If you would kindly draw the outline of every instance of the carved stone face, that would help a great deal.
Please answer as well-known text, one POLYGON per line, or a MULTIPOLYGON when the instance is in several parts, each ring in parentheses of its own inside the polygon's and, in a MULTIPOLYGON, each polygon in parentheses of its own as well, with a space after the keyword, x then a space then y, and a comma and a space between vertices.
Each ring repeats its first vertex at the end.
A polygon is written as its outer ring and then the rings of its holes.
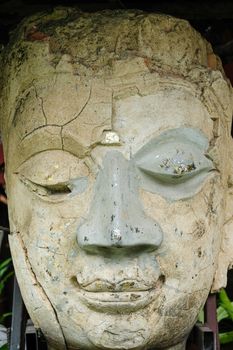
MULTIPOLYGON (((7 186, 12 234, 10 241, 16 271, 27 308, 36 326, 42 329, 53 349, 115 349, 184 348, 186 339, 211 288, 217 267, 226 209, 228 171, 230 162, 227 154, 230 138, 224 115, 216 117, 219 112, 218 106, 210 110, 201 98, 195 85, 178 77, 163 77, 149 71, 144 58, 130 58, 119 66, 115 64, 111 77, 80 77, 70 72, 57 72, 47 78, 36 79, 19 95, 12 124, 5 134, 8 140, 7 153, 7 186)), ((223 79, 219 78, 225 93, 229 95, 229 88, 223 79)), ((67 57, 63 55, 63 65, 67 64, 67 57)))

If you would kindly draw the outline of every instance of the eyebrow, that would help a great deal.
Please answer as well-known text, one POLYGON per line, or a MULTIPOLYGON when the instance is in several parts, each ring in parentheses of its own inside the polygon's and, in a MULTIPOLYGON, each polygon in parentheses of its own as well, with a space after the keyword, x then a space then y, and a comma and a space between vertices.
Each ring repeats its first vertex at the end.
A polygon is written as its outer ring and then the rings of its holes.
POLYGON ((19 160, 18 158, 20 164, 28 159, 34 155, 47 150, 63 150, 62 144, 61 131, 61 126, 51 125, 44 125, 35 129, 20 140, 18 146, 20 150, 19 155, 19 160))
POLYGON ((190 145, 190 146, 195 145, 199 148, 204 150, 208 148, 209 142, 207 138, 200 130, 190 127, 191 128, 185 127, 180 127, 182 128, 169 129, 163 132, 150 140, 139 149, 134 156, 135 159, 142 157, 147 154, 150 153, 153 148, 158 148, 160 144, 166 144, 164 143, 171 144, 177 142, 185 144, 190 145))
POLYGON ((19 165, 26 161, 28 159, 35 155, 44 151, 55 150, 61 150, 66 151, 70 153, 79 158, 83 158, 91 147, 83 146, 83 153, 80 149, 80 145, 75 137, 70 133, 65 134, 67 146, 64 148, 62 133, 62 126, 51 124, 47 124, 36 128, 31 132, 24 136, 19 142, 20 152, 19 159, 19 165), (77 147, 69 147, 69 144, 73 145, 77 144, 77 147))

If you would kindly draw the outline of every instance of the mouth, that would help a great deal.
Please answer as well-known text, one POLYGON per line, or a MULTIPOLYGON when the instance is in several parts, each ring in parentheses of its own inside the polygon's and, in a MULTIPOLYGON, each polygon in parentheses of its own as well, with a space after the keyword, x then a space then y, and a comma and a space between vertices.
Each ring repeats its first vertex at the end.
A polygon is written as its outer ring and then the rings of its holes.
MULTIPOLYGON (((98 287, 98 290, 94 291, 87 290, 83 288, 79 288, 79 296, 83 303, 89 308, 99 312, 120 313, 129 313, 144 308, 157 298, 160 293, 162 285, 164 281, 164 277, 162 275, 154 284, 153 288, 147 288, 147 289, 143 286, 142 290, 132 288, 126 291, 106 291, 104 287, 102 291, 98 287)), ((104 282, 104 286, 107 284, 104 282)))
POLYGON ((100 312, 123 313, 129 313, 145 307, 152 301, 157 293, 153 289, 152 291, 130 292, 113 292, 115 293, 103 292, 104 293, 98 292, 94 293, 92 292, 80 291, 80 297, 84 304, 90 308, 100 312))

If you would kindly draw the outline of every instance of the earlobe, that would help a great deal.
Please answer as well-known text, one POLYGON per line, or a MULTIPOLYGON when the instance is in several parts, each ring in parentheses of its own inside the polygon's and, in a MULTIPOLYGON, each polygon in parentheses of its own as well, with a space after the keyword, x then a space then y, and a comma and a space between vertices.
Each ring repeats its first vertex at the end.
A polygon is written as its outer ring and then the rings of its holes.
POLYGON ((233 267, 233 141, 230 142, 229 163, 229 167, 227 170, 229 171, 228 186, 226 197, 226 203, 225 220, 222 235, 222 240, 220 252, 218 257, 218 261, 217 268, 213 282, 212 288, 212 292, 218 291, 221 288, 226 286, 227 282, 227 271, 233 267))

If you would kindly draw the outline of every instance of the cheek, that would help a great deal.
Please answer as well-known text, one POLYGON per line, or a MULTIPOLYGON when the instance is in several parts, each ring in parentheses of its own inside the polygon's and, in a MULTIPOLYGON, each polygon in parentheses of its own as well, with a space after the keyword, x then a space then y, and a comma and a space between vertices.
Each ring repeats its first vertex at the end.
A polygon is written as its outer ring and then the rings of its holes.
POLYGON ((144 209, 147 214, 159 223, 163 232, 163 241, 157 252, 159 263, 162 271, 168 280, 176 287, 191 290, 191 285, 196 286, 203 285, 203 288, 210 288, 220 247, 221 239, 221 234, 224 206, 223 191, 219 182, 215 179, 211 179, 205 184, 200 192, 192 198, 186 200, 173 202, 168 202, 158 195, 155 195, 148 192, 141 192, 141 197, 144 205, 144 209))
POLYGON ((40 199, 38 196, 32 193, 17 179, 12 187, 16 196, 11 195, 12 199, 10 203, 11 213, 11 223, 15 231, 20 232, 21 237, 31 266, 38 279, 43 285, 52 281, 55 283, 67 283, 64 281, 70 281, 71 277, 76 274, 76 269, 75 264, 76 258, 79 253, 76 237, 77 228, 84 217, 87 216, 92 196, 92 185, 91 180, 86 191, 60 203, 50 203, 40 199))
POLYGON ((20 230, 21 234, 29 239, 39 238, 43 238, 56 228, 63 231, 69 230, 70 226, 75 222, 78 225, 82 219, 88 215, 90 204, 92 197, 94 179, 91 176, 88 180, 88 185, 84 192, 76 194, 68 194, 64 201, 55 200, 53 198, 43 198, 27 188, 18 178, 11 176, 10 183, 8 191, 10 200, 9 199, 10 218, 16 229, 20 230))

